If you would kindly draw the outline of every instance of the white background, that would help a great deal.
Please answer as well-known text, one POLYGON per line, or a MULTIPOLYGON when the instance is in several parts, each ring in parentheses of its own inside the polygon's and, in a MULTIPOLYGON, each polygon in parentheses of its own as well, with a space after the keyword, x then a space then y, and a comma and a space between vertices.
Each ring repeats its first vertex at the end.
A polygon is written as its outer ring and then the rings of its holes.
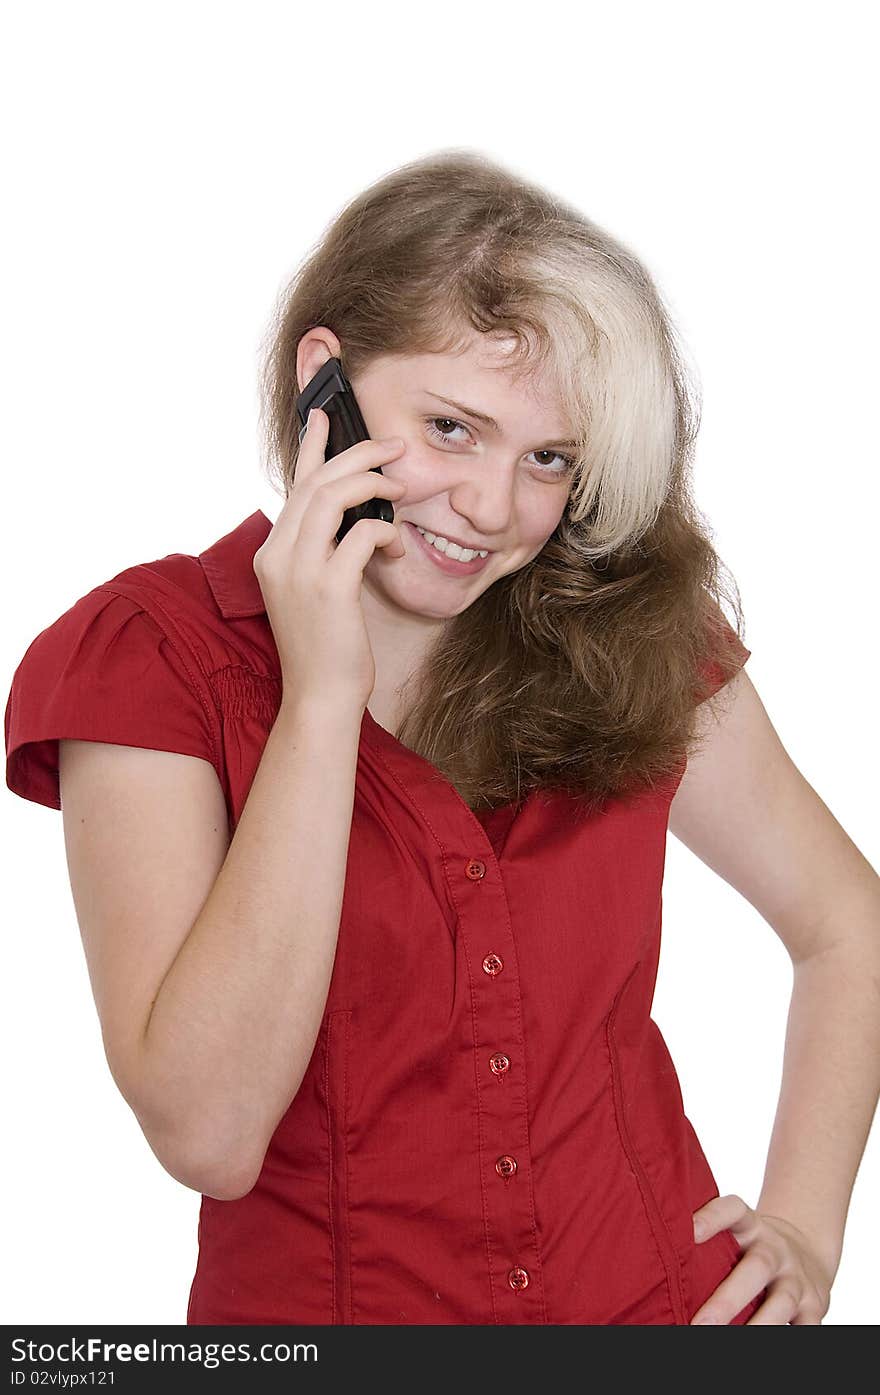
MULTIPOLYGON (((695 493, 744 597, 750 675, 789 753, 872 864, 879 864, 876 809, 877 219, 870 172, 877 145, 871 7, 859 3, 615 4, 336 6, 194 3, 98 4, 11 6, 5 17, 3 331, 4 619, 0 671, 6 686, 31 640, 88 590, 128 566, 173 552, 198 553, 259 507, 274 521, 281 504, 260 472, 256 384, 259 345, 276 293, 345 201, 397 164, 450 145, 478 150, 563 196, 635 249, 658 281, 698 367, 704 397, 695 493)), ((61 814, 5 793, 0 798, 6 916, 3 1026, 6 1099, 4 1321, 36 1323, 182 1323, 195 1265, 198 1198, 162 1171, 107 1070, 67 878, 61 814)), ((664 900, 664 948, 654 1013, 677 1064, 686 1106, 721 1188, 756 1203, 780 1077, 791 968, 782 944, 749 904, 670 836, 664 900)), ((874 1131, 855 1185, 845 1247, 825 1324, 875 1324, 880 1316, 876 1282, 878 1140, 874 1131)))

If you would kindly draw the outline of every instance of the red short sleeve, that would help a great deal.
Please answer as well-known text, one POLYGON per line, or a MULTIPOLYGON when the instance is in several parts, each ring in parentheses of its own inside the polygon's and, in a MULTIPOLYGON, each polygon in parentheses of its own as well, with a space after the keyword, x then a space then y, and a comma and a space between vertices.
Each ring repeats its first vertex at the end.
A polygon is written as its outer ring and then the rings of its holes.
POLYGON ((722 649, 726 656, 726 671, 717 660, 704 660, 699 667, 701 685, 698 695, 698 701, 703 701, 712 696, 739 671, 751 655, 751 651, 742 642, 736 632, 726 619, 722 619, 719 626, 722 649))
POLYGON ((54 809, 61 809, 58 773, 58 740, 62 737, 173 751, 205 759, 214 765, 221 779, 211 699, 188 656, 143 609, 127 597, 98 588, 81 599, 32 641, 14 674, 5 712, 6 782, 11 792, 54 809))

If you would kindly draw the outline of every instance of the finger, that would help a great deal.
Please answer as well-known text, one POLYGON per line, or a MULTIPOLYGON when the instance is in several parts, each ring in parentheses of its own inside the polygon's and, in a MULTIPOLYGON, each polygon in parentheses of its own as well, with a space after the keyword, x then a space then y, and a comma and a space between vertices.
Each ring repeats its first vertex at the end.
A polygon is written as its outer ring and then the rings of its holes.
POLYGON ((697 1243, 707 1240, 725 1229, 733 1229, 738 1225, 742 1231, 742 1223, 752 1217, 752 1210, 743 1199, 734 1194, 711 1198, 706 1204, 693 1213, 694 1229, 694 1238, 697 1243))
POLYGON ((347 476, 339 480, 327 481, 317 486, 302 519, 297 542, 303 565, 315 567, 325 564, 338 550, 335 540, 345 509, 380 496, 398 503, 406 492, 406 482, 369 470, 352 478, 347 476))
POLYGON ((298 443, 301 448, 312 421, 317 419, 312 414, 321 409, 312 408, 308 408, 305 421, 298 434, 298 443))
POLYGON ((383 464, 403 452, 405 443, 401 437, 371 438, 358 442, 326 460, 326 452, 329 435, 330 418, 326 411, 312 407, 302 440, 294 474, 297 484, 312 479, 315 472, 320 470, 322 480, 338 478, 383 464))
POLYGON ((788 1325, 793 1319, 798 1309, 799 1299, 786 1284, 777 1283, 772 1285, 765 1300, 748 1320, 746 1325, 788 1325))
MULTIPOLYGON (((348 450, 326 461, 325 454, 329 432, 329 415, 320 408, 311 408, 309 414, 290 489, 265 547, 264 558, 280 550, 286 553, 296 544, 314 492, 319 486, 360 473, 365 473, 398 457, 406 445, 402 438, 384 438, 357 443, 351 459, 348 450)), ((331 554, 325 550, 324 557, 331 554)))
POLYGON ((397 526, 378 519, 361 519, 356 522, 337 546, 329 570, 336 568, 337 576, 342 569, 343 575, 351 577, 353 581, 353 593, 356 598, 360 595, 364 569, 377 548, 390 546, 401 538, 397 526))
POLYGON ((322 408, 314 407, 309 410, 306 423, 299 435, 299 448, 294 475, 299 482, 310 475, 317 466, 323 463, 329 434, 329 416, 322 408))
POLYGON ((297 540, 303 515, 310 496, 302 487, 303 482, 315 468, 315 464, 323 462, 329 428, 329 418, 322 409, 314 408, 309 410, 307 422, 300 434, 300 448, 292 480, 283 504, 270 534, 255 556, 255 567, 260 566, 267 555, 272 555, 278 550, 285 552, 294 546, 297 540))
POLYGON ((691 1319, 691 1325, 716 1325, 727 1324, 775 1277, 770 1260, 763 1252, 749 1251, 736 1265, 691 1319))

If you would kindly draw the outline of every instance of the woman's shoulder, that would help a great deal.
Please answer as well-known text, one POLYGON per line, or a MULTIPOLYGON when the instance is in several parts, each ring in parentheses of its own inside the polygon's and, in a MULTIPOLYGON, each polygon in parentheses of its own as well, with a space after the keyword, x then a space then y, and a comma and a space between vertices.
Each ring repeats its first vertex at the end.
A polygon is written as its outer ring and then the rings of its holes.
POLYGON ((75 603, 68 614, 89 622, 97 608, 114 607, 119 614, 124 604, 147 617, 205 681, 225 666, 250 664, 261 673, 272 666, 273 645, 266 645, 267 634, 271 638, 262 593, 253 568, 253 557, 273 526, 259 509, 201 551, 171 553, 131 565, 103 581, 75 603))
POLYGON ((230 673, 271 674, 273 645, 252 560, 265 515, 254 515, 202 553, 173 553, 125 568, 81 596, 31 641, 14 673, 5 713, 8 788, 24 796, 58 809, 57 742, 65 737, 174 750, 203 757, 220 767, 217 683, 230 673))
POLYGON ((254 555, 273 526, 264 513, 258 510, 200 552, 173 552, 149 561, 134 564, 102 583, 99 589, 113 592, 161 609, 207 623, 211 620, 231 621, 255 618, 265 614, 264 600, 253 566, 254 555))

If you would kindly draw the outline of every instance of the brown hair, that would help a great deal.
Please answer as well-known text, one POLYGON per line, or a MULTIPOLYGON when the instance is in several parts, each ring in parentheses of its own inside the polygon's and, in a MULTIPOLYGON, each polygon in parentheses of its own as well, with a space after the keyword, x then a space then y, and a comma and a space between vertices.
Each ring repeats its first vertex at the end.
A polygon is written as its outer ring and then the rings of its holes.
POLYGON ((652 278, 631 250, 557 197, 473 151, 450 148, 395 169, 345 205, 281 294, 267 338, 261 388, 270 477, 289 492, 298 453, 296 354, 301 336, 324 324, 338 336, 345 373, 353 379, 378 355, 456 351, 465 328, 516 340, 515 372, 550 372, 579 448, 566 513, 540 553, 516 573, 503 576, 443 627, 427 659, 406 686, 411 699, 397 737, 433 764, 474 810, 522 799, 534 788, 559 788, 579 797, 587 809, 671 777, 697 738, 697 704, 708 692, 704 665, 723 683, 739 668, 721 601, 728 601, 742 630, 740 593, 710 542, 711 530, 693 503, 689 475, 700 414, 695 392, 676 341, 676 331, 652 278))

